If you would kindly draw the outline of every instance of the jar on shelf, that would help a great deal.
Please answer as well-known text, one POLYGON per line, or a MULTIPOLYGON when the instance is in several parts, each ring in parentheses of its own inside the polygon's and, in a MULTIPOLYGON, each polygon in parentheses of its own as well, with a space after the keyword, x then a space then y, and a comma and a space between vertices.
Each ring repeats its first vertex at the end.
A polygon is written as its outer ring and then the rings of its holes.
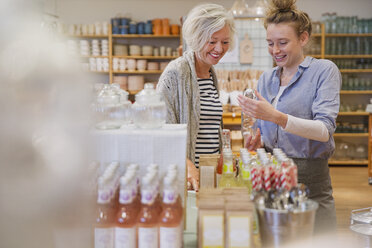
POLYGON ((147 129, 158 128, 162 127, 166 120, 166 107, 164 102, 161 98, 161 94, 157 92, 154 88, 154 84, 150 83, 146 83, 143 90, 138 93, 135 97, 135 102, 132 106, 133 114, 133 119, 134 123, 137 127, 147 129))
POLYGON ((368 159, 368 150, 367 146, 362 144, 358 144, 358 146, 357 144, 355 148, 354 155, 355 159, 364 160, 368 159))

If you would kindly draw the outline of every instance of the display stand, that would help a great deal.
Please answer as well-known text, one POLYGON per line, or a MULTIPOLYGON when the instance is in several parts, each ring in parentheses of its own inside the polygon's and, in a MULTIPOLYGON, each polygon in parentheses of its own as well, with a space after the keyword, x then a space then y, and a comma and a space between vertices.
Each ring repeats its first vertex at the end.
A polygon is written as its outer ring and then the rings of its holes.
POLYGON ((126 166, 132 163, 138 164, 140 168, 139 175, 142 179, 146 172, 146 167, 153 163, 158 164, 161 179, 166 172, 170 164, 176 164, 178 167, 178 190, 185 205, 186 185, 186 135, 187 133, 186 124, 165 124, 162 128, 156 129, 141 129, 137 128, 133 125, 128 125, 124 126, 120 129, 110 130, 95 130, 92 132, 94 145, 93 155, 95 160, 101 163, 101 165, 105 165, 113 161, 117 161, 126 166))

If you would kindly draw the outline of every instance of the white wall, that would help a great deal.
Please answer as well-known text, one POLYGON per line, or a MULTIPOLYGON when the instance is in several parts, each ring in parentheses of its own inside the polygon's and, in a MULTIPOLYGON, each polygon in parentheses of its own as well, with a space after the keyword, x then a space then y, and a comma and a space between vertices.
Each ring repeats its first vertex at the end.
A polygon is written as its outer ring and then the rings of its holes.
MULTIPOLYGON (((126 15, 131 17, 135 20, 140 21, 156 18, 169 17, 173 23, 178 23, 180 16, 185 15, 194 6, 199 3, 207 1, 195 0, 48 0, 56 2, 56 11, 62 22, 69 23, 91 23, 97 21, 106 21, 118 14, 126 15)), ((297 4, 299 8, 307 12, 313 20, 319 20, 322 13, 327 12, 336 12, 340 15, 357 15, 364 18, 372 18, 372 0, 297 0, 297 4)), ((225 8, 230 9, 235 0, 211 0, 209 1, 223 5, 225 8)), ((252 6, 255 0, 246 0, 252 6)))

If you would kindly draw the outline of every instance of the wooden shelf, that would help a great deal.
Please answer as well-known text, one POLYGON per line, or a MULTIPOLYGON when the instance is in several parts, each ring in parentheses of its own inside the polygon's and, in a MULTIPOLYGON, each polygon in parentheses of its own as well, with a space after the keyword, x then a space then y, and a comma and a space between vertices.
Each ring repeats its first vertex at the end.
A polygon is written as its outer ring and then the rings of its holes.
POLYGON ((354 34, 348 33, 325 33, 325 37, 372 37, 372 33, 362 33, 356 34, 352 33, 354 34))
POLYGON ((82 55, 79 57, 84 58, 109 58, 109 56, 92 56, 94 55, 84 56, 82 55))
POLYGON ((366 165, 368 164, 368 160, 330 160, 329 159, 328 164, 333 165, 366 165))
POLYGON ((340 69, 340 72, 343 73, 372 73, 372 69, 340 69))
POLYGON ((114 58, 121 58, 138 59, 175 59, 179 57, 177 56, 131 56, 127 55, 129 56, 111 56, 114 58))
POLYGON ((109 74, 109 71, 86 71, 88 72, 100 74, 109 74))
POLYGON ((363 90, 365 91, 359 90, 355 90, 351 91, 347 90, 342 90, 341 89, 340 94, 350 94, 354 95, 359 94, 372 94, 372 90, 363 90))
POLYGON ((369 112, 339 112, 338 116, 368 116, 369 114, 369 112))
POLYGON ((309 56, 314 58, 318 58, 318 59, 322 57, 322 55, 317 54, 319 55, 309 54, 311 55, 306 55, 304 56, 309 56))
POLYGON ((324 57, 328 59, 353 59, 368 58, 372 58, 372 54, 367 54, 369 55, 364 54, 358 55, 353 55, 349 54, 347 55, 325 55, 324 57))
POLYGON ((164 71, 160 70, 137 70, 135 71, 113 71, 113 73, 118 74, 160 74, 164 71))
POLYGON ((223 124, 226 125, 241 125, 241 112, 227 112, 222 114, 223 120, 223 124))
POLYGON ((311 34, 311 37, 320 37, 323 35, 320 33, 315 33, 311 34))
POLYGON ((110 35, 66 35, 66 37, 71 38, 90 38, 94 39, 95 38, 100 38, 98 39, 107 38, 108 40, 109 36, 110 35))
POLYGON ((333 136, 336 137, 367 137, 370 135, 367 133, 334 133, 333 136))
POLYGON ((180 35, 159 35, 145 34, 141 35, 137 34, 129 34, 125 35, 119 34, 112 34, 112 37, 115 38, 180 38, 180 35))
POLYGON ((130 95, 134 95, 140 92, 141 90, 132 91, 134 90, 130 91, 129 90, 127 91, 130 95))

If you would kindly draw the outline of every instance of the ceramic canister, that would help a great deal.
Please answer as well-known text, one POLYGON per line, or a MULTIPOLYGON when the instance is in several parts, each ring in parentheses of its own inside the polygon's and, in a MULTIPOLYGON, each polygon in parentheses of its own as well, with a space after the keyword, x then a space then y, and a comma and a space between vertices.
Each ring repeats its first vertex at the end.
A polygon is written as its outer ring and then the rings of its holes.
POLYGON ((159 70, 159 62, 148 62, 147 65, 147 69, 150 70, 159 70))
POLYGON ((147 46, 142 46, 142 55, 145 56, 152 56, 153 54, 153 48, 154 47, 150 46, 145 45, 147 46))
POLYGON ((139 90, 143 89, 144 85, 144 76, 140 75, 130 75, 132 76, 128 76, 128 90, 133 91, 139 90))
POLYGON ((153 33, 152 30, 152 25, 151 20, 149 21, 145 24, 145 34, 152 34, 153 33))
POLYGON ((135 56, 140 56, 141 54, 141 50, 140 46, 136 45, 130 45, 129 51, 130 49, 130 55, 135 56))
POLYGON ((137 60, 137 69, 140 70, 146 70, 147 66, 147 60, 145 60, 139 59, 141 60, 137 60))
POLYGON ((136 34, 137 32, 137 26, 135 22, 130 22, 129 27, 129 33, 132 34, 136 34))
POLYGON ((140 34, 145 34, 145 24, 144 22, 140 22, 138 23, 137 24, 137 33, 140 34))
POLYGON ((127 62, 127 66, 128 70, 132 71, 136 70, 136 60, 134 59, 128 59, 127 62))

